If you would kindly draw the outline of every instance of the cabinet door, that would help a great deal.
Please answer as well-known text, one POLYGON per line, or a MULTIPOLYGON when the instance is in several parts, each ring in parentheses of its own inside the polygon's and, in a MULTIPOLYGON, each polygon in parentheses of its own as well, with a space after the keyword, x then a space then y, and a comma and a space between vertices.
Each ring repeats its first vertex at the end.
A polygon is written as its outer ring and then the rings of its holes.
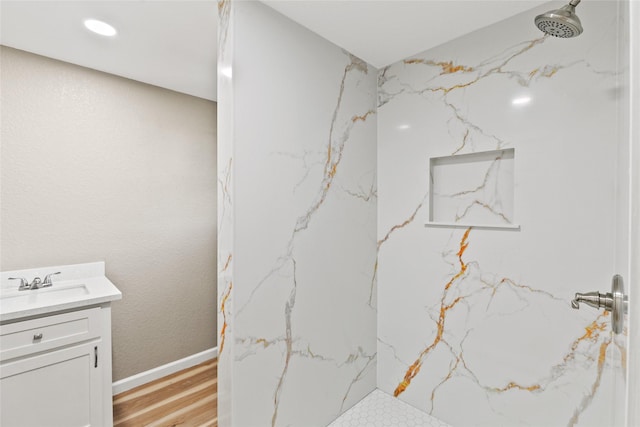
POLYGON ((100 341, 95 341, 13 361, 0 365, 0 402, 2 409, 0 417, 0 425, 8 427, 52 427, 101 426, 102 414, 99 359, 100 341))

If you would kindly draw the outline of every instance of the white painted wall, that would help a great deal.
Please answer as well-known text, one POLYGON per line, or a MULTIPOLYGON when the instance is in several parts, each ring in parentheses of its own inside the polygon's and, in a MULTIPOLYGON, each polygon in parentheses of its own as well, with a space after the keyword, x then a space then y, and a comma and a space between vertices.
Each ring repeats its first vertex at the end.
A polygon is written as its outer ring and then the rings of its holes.
POLYGON ((123 300, 113 305, 113 342, 114 380, 118 380, 211 348, 215 346, 216 172, 216 103, 8 48, 1 47, 1 140, 1 208, 0 261, 2 270, 102 261, 106 262, 107 275, 123 293, 123 300))

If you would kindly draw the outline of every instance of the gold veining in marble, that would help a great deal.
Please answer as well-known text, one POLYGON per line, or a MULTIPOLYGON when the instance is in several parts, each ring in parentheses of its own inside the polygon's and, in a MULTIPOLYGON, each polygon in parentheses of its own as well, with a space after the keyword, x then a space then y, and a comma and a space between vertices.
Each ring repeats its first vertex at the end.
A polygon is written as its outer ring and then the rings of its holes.
POLYGON ((349 124, 340 137, 336 138, 335 131, 337 124, 338 115, 341 110, 346 82, 348 77, 352 71, 356 71, 368 74, 368 67, 366 63, 353 55, 347 54, 350 59, 350 63, 345 66, 342 77, 336 105, 332 117, 326 150, 326 158, 324 169, 323 177, 317 197, 306 213, 299 218, 294 230, 294 234, 307 228, 313 215, 323 204, 333 183, 343 156, 345 145, 349 138, 353 126, 360 121, 365 122, 368 116, 376 112, 372 110, 368 110, 365 114, 352 116, 349 124))
POLYGON ((432 343, 423 350, 413 364, 407 370, 403 379, 398 385, 394 391, 394 396, 396 397, 403 393, 410 384, 413 378, 419 373, 425 357, 439 344, 443 336, 446 317, 447 312, 463 299, 463 297, 457 297, 450 303, 444 303, 449 290, 456 280, 462 277, 467 270, 467 266, 462 257, 469 244, 468 240, 469 234, 472 228, 470 226, 465 232, 459 244, 459 249, 456 255, 459 262, 459 269, 445 285, 440 304, 440 311, 437 323, 437 328, 436 335, 432 343))
MULTIPOLYGON (((425 364, 421 377, 415 380, 409 399, 415 404, 416 399, 428 399, 431 391, 431 407, 438 394, 439 414, 449 414, 456 409, 450 402, 456 392, 467 393, 474 398, 478 391, 478 412, 486 411, 485 419, 510 421, 488 423, 495 425, 529 424, 537 426, 544 417, 535 409, 557 397, 563 413, 551 423, 572 425, 593 423, 592 415, 605 403, 612 376, 623 378, 627 355, 623 343, 611 335, 609 313, 574 312, 569 308, 570 280, 555 282, 538 270, 532 273, 537 260, 546 258, 536 253, 534 258, 495 254, 479 255, 488 260, 485 272, 460 246, 456 249, 466 255, 457 261, 453 258, 459 234, 453 234, 453 240, 448 244, 445 262, 454 266, 442 282, 461 272, 465 262, 469 269, 452 286, 446 300, 440 300, 438 316, 438 294, 429 299, 428 313, 434 322, 393 323, 382 330, 396 347, 377 339, 389 347, 388 358, 397 367, 385 387, 397 396, 407 389, 425 364), (482 348, 492 345, 479 337, 491 336, 491 328, 503 319, 508 325, 503 328, 507 334, 517 334, 522 326, 539 330, 535 341, 542 346, 540 361, 534 355, 522 354, 538 363, 531 371, 502 370, 499 363, 503 353, 492 362, 486 355, 499 350, 482 348), (426 337, 401 336, 404 328, 428 328, 426 337), (514 280, 519 274, 536 284, 550 290, 537 289, 514 280), (548 325, 554 326, 559 319, 568 321, 549 337, 548 325), (501 276, 493 269, 507 268, 514 279, 501 276), (439 326, 446 315, 446 330, 443 337, 439 326), (448 313, 445 308, 455 304, 457 308, 448 313), (539 322, 538 314, 548 317, 539 322), (517 411, 514 406, 531 409, 517 411), (469 334, 468 347, 463 344, 469 334), (403 382, 395 383, 404 374, 403 382)), ((460 65, 450 61, 450 74, 445 67, 439 77, 432 77, 441 70, 425 68, 429 60, 409 60, 381 69, 379 97, 383 124, 387 118, 383 112, 389 110, 389 117, 395 120, 404 108, 420 108, 421 102, 431 103, 423 109, 445 124, 427 135, 429 140, 443 140, 450 135, 450 145, 439 145, 437 154, 452 150, 454 154, 502 148, 521 144, 520 140, 509 140, 518 133, 508 128, 501 133, 502 121, 482 110, 482 100, 495 89, 509 104, 510 95, 530 94, 536 101, 541 101, 546 90, 555 87, 545 80, 567 79, 568 67, 581 63, 594 74, 604 74, 599 57, 593 55, 593 66, 588 61, 591 57, 570 62, 570 57, 562 56, 563 64, 541 65, 550 58, 541 51, 560 55, 551 44, 555 40, 545 36, 523 44, 519 44, 478 62, 461 59, 463 65, 470 65, 468 72, 454 68, 460 65), (512 59, 545 42, 545 46, 516 61, 512 59), (522 91, 538 82, 545 84, 540 90, 522 91), (428 71, 412 70, 411 65, 428 71), (389 101, 398 103, 384 107, 389 101)), ((510 239, 488 237, 483 246, 486 250, 505 251, 519 249, 517 245, 504 248, 499 244, 510 239)), ((472 195, 467 201, 489 210, 492 204, 472 195)), ((562 262, 573 253, 558 253, 560 269, 568 264, 562 262)), ((476 242, 485 232, 473 233, 474 253, 480 245, 476 242)), ((388 257, 402 259, 403 252, 398 249, 388 257)), ((415 238, 407 244, 414 249, 421 240, 415 238)), ((404 264, 391 261, 391 268, 402 269, 404 264)), ((563 269, 561 277, 572 277, 572 271, 563 269)), ((391 306, 397 310, 405 308, 401 303, 391 306)), ((458 220, 467 214, 460 209, 458 220)), ((513 356, 526 350, 514 349, 513 356)), ((411 313, 411 320, 423 313, 411 313)), ((384 256, 379 261, 387 269, 384 256)), ((477 57, 475 50, 468 55, 477 57)), ((386 123, 391 128, 396 122, 386 123)))
POLYGON ((231 263, 232 259, 232 254, 229 254, 223 266, 223 268, 219 271, 222 272, 226 272, 229 267, 231 263))
POLYGON ((599 347, 597 363, 596 377, 588 393, 584 395, 578 407, 574 411, 572 416, 568 423, 569 427, 575 426, 578 422, 580 416, 587 407, 589 406, 600 386, 606 359, 607 349, 611 343, 610 339, 602 342, 599 347))
MULTIPOLYGON (((454 373, 459 367, 463 367, 479 386, 488 393, 499 394, 514 390, 530 392, 542 392, 551 384, 559 379, 572 365, 578 355, 589 360, 594 358, 591 354, 580 349, 581 344, 586 343, 597 345, 596 374, 588 393, 584 395, 568 423, 569 426, 576 425, 580 416, 590 404, 599 389, 603 373, 605 369, 607 358, 607 351, 612 343, 609 330, 608 312, 602 312, 597 318, 584 327, 584 333, 573 341, 568 351, 563 357, 561 362, 551 368, 549 376, 534 384, 526 385, 519 384, 513 381, 508 382, 504 387, 493 387, 482 385, 464 361, 462 349, 458 354, 448 343, 442 341, 447 345, 455 360, 445 377, 433 389, 430 397, 432 412, 437 389, 446 382, 452 378, 454 373)), ((510 278, 503 278, 497 286, 493 286, 493 295, 501 285, 507 285, 533 293, 539 293, 560 301, 565 302, 546 292, 523 285, 518 284, 510 278)), ((626 363, 626 352, 624 348, 619 348, 620 354, 620 361, 623 367, 626 363)))
POLYGON ((432 92, 443 92, 445 95, 452 91, 465 88, 475 84, 484 79, 495 74, 510 74, 502 69, 513 60, 537 45, 542 43, 546 40, 546 36, 525 43, 522 48, 499 63, 493 66, 486 71, 484 71, 479 74, 472 80, 450 86, 443 86, 425 89, 425 91, 432 92))
POLYGON ((271 344, 272 343, 263 338, 261 338, 255 341, 257 342, 255 343, 262 344, 264 348, 266 348, 270 346, 271 344))
POLYGON ((413 59, 409 59, 402 61, 406 64, 423 64, 431 66, 436 66, 442 69, 441 75, 446 74, 451 74, 459 72, 470 72, 474 71, 474 68, 461 65, 454 65, 452 61, 443 61, 437 62, 432 60, 428 60, 424 59, 415 58, 413 59))
POLYGON ((366 121, 368 116, 377 113, 373 110, 369 110, 363 115, 354 115, 351 120, 354 123, 358 121, 366 121))
POLYGON ((254 288, 247 299, 238 310, 238 314, 242 313, 258 291, 266 281, 283 268, 291 258, 296 237, 301 232, 307 229, 314 215, 324 203, 339 171, 339 166, 343 157, 345 146, 351 135, 351 131, 357 124, 366 122, 368 117, 375 114, 375 110, 368 110, 363 114, 356 114, 351 116, 346 123, 340 122, 339 116, 342 111, 343 101, 347 79, 355 72, 369 74, 368 64, 345 51, 345 55, 349 58, 349 62, 344 68, 341 79, 336 104, 333 111, 328 137, 328 143, 324 150, 325 155, 322 178, 318 190, 308 208, 297 219, 285 253, 280 256, 276 266, 263 277, 254 288), (337 129, 341 126, 345 126, 337 137, 336 135, 337 129))
MULTIPOLYGON (((389 92, 385 86, 390 82, 397 81, 398 77, 390 73, 392 66, 383 68, 378 76, 379 96, 378 107, 381 107, 396 96, 406 92, 413 94, 440 93, 445 94, 444 102, 453 109, 457 118, 466 128, 462 134, 460 144, 452 154, 456 154, 467 148, 469 142, 474 140, 470 130, 485 135, 484 131, 464 117, 458 109, 446 100, 446 95, 453 91, 469 87, 488 77, 499 74, 504 74, 515 79, 521 86, 528 86, 534 77, 552 78, 563 66, 546 66, 542 68, 537 68, 525 74, 517 71, 509 71, 504 68, 514 60, 538 45, 542 44, 549 37, 545 36, 521 43, 510 48, 506 51, 475 66, 454 65, 453 61, 436 61, 428 59, 416 58, 405 60, 403 64, 410 65, 418 64, 441 67, 442 71, 439 75, 448 74, 460 75, 463 80, 467 76, 473 76, 471 79, 454 84, 437 86, 428 86, 422 89, 413 88, 408 84, 399 82, 393 84, 401 89, 389 92)), ((494 135, 486 134, 487 137, 496 139, 496 150, 501 148, 506 144, 494 135)))
POLYGON ((226 16, 228 15, 228 11, 231 5, 231 0, 218 0, 217 4, 218 8, 218 12, 220 16, 226 16))
POLYGON ((220 334, 219 354, 221 355, 223 351, 226 337, 226 330, 228 326, 226 303, 230 296, 232 291, 233 285, 230 281, 228 288, 223 294, 221 301, 220 307, 220 311, 223 317, 223 323, 221 327, 220 334))

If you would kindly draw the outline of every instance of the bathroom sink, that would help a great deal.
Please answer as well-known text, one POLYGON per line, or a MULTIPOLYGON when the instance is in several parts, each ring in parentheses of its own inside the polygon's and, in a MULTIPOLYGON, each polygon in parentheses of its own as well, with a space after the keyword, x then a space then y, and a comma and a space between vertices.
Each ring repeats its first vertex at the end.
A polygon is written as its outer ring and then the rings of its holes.
POLYGON ((50 305, 68 301, 87 296, 90 293, 85 284, 74 284, 71 285, 55 287, 55 286, 34 290, 16 291, 14 290, 0 293, 0 311, 4 313, 9 312, 24 306, 37 306, 50 305))
POLYGON ((7 271, 0 271, 0 325, 32 317, 43 316, 70 310, 76 310, 105 305, 122 298, 122 294, 105 275, 105 267, 104 262, 89 263, 59 266, 52 266, 28 269, 7 271), (44 278, 53 276, 53 286, 32 290, 18 291, 19 285, 13 278, 23 278, 30 283, 37 278, 44 278))

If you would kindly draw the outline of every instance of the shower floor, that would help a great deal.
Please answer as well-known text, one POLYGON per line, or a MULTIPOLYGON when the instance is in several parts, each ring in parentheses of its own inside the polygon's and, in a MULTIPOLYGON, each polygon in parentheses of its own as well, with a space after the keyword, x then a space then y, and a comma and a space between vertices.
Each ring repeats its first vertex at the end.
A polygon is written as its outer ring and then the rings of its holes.
POLYGON ((362 400, 330 424, 328 427, 445 427, 450 427, 449 425, 399 400, 380 390, 376 389, 362 400))

